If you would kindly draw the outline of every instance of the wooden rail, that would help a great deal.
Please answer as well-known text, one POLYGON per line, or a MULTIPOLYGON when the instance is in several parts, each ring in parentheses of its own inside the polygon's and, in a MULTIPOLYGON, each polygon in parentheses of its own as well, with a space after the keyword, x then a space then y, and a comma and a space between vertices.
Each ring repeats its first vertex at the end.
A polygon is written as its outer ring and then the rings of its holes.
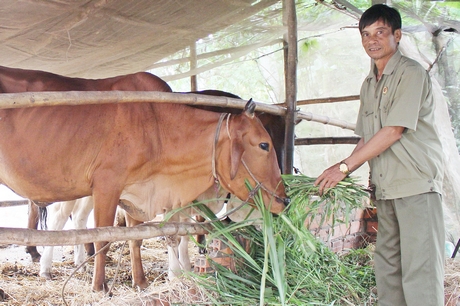
POLYGON ((17 206, 28 205, 28 200, 15 200, 13 201, 0 201, 0 207, 13 207, 17 206))
MULTIPOLYGON (((67 91, 63 92, 34 92, 14 93, 0 94, 0 108, 19 108, 41 106, 68 105, 98 104, 117 103, 153 102, 158 103, 175 103, 193 105, 208 105, 243 109, 246 104, 245 100, 224 97, 194 94, 186 94, 165 92, 147 91, 106 91, 102 92, 96 91, 67 91)), ((297 118, 353 130, 355 128, 355 124, 321 115, 304 112, 297 112, 297 118)), ((279 105, 256 102, 256 110, 259 111, 281 116, 285 116, 286 112, 286 108, 279 105)))
POLYGON ((153 238, 153 237, 177 235, 182 236, 192 234, 207 234, 210 227, 209 222, 201 223, 179 223, 167 222, 163 223, 153 222, 149 222, 133 227, 103 227, 90 229, 52 231, 46 231, 30 229, 16 228, 0 228, 0 244, 13 244, 31 246, 55 246, 74 245, 92 242, 105 241, 111 242, 153 238))

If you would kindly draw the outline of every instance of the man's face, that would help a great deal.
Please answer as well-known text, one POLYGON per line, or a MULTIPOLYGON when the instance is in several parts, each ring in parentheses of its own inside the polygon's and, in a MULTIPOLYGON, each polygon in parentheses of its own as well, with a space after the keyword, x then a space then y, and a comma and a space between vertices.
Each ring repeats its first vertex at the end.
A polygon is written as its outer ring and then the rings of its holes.
POLYGON ((373 59, 377 62, 381 61, 386 64, 393 54, 396 52, 398 44, 401 38, 401 30, 399 29, 392 33, 391 27, 385 24, 382 20, 379 20, 374 23, 370 25, 365 27, 362 31, 361 35, 362 39, 362 44, 367 54, 373 59))

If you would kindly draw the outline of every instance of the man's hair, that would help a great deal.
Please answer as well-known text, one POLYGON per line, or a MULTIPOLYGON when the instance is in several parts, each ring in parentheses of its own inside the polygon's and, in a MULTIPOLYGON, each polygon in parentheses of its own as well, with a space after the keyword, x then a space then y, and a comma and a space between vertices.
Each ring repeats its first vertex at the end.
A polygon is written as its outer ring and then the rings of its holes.
POLYGON ((396 29, 401 29, 402 24, 401 17, 399 13, 396 9, 390 7, 384 4, 377 4, 372 6, 363 13, 360 19, 359 24, 359 29, 362 34, 363 29, 368 26, 380 20, 384 22, 387 25, 391 27, 393 34, 396 29))

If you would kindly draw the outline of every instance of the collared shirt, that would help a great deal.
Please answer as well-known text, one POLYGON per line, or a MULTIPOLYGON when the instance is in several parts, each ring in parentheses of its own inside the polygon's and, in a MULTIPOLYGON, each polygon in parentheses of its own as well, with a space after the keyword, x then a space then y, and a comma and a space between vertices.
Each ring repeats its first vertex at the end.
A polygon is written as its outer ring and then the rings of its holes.
POLYGON ((434 104, 431 80, 427 72, 419 63, 404 56, 397 50, 385 67, 381 78, 377 83, 375 62, 372 62, 370 73, 362 84, 360 96, 361 101, 355 133, 363 138, 366 144, 383 126, 401 126, 405 128, 401 138, 378 156, 369 161, 371 172, 371 183, 376 186, 376 199, 394 199, 429 192, 436 192, 441 193, 443 172, 442 147, 434 126, 434 104))

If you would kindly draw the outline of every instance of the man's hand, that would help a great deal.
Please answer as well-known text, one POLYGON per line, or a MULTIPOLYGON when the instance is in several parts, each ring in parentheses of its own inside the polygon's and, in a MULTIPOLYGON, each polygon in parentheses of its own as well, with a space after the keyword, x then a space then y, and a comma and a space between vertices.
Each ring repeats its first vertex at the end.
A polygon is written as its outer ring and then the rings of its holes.
POLYGON ((330 188, 332 188, 336 186, 338 182, 342 181, 347 175, 341 172, 339 168, 340 163, 338 163, 334 165, 325 170, 316 180, 314 184, 314 185, 319 187, 319 193, 321 196, 324 192, 324 191, 330 188))

